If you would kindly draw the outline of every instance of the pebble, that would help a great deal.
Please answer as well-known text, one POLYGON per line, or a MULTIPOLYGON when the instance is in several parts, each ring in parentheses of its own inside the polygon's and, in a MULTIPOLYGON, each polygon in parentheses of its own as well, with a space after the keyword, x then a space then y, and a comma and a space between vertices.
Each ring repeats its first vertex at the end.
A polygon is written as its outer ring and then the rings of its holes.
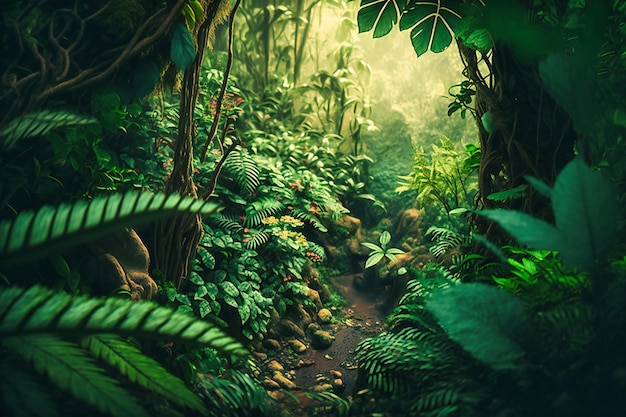
POLYGON ((293 389, 297 388, 296 387, 295 383, 290 380, 279 372, 280 371, 275 371, 273 375, 272 379, 276 382, 282 387, 289 390, 293 389))
POLYGON ((268 370, 272 371, 283 371, 284 369, 283 365, 281 365, 277 360, 273 360, 269 362, 267 366, 268 370))
POLYGON ((263 386, 267 389, 272 391, 280 389, 280 385, 277 381, 267 378, 266 377, 263 381, 263 386))
POLYGON ((263 345, 266 349, 273 350, 277 350, 280 348, 280 344, 278 340, 274 339, 266 339, 263 341, 263 345))
POLYGON ((315 385, 309 389, 311 390, 309 391, 316 392, 321 392, 332 391, 333 389, 333 385, 329 383, 323 383, 321 384, 315 385))
POLYGON ((292 339, 287 342, 292 349, 297 353, 299 354, 304 353, 307 349, 306 345, 302 342, 296 339, 292 339))
POLYGON ((341 379, 342 377, 342 373, 340 371, 334 370, 330 370, 330 374, 335 378, 337 379, 341 379))

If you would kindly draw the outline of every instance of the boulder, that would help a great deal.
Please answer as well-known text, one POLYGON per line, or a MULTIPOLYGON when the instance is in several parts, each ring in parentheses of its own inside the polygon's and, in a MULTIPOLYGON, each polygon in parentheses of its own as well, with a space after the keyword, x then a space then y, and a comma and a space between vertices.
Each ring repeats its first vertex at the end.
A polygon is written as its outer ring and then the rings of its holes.
POLYGON ((331 322, 333 317, 331 311, 325 308, 323 308, 318 311, 317 316, 318 314, 318 321, 321 323, 326 324, 331 322))
POLYGON ((306 345, 302 342, 296 339, 292 339, 287 341, 288 344, 295 352, 299 354, 304 353, 307 349, 306 345))
POLYGON ((317 330, 312 334, 311 338, 311 342, 314 348, 319 349, 325 349, 331 346, 334 340, 334 336, 331 335, 328 331, 322 330, 317 330))
POLYGON ((288 319, 282 319, 280 322, 281 333, 286 336, 296 336, 304 339, 304 332, 297 324, 292 321, 288 319))
POLYGON ((263 345, 266 349, 271 350, 276 350, 280 349, 280 344, 278 340, 269 338, 270 339, 266 339, 263 341, 263 345))

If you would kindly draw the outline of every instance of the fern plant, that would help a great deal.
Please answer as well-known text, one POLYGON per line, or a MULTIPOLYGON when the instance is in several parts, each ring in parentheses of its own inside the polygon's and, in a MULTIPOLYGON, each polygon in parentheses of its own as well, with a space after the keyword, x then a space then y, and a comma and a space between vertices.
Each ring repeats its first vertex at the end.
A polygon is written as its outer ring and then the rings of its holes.
POLYGON ((39 405, 50 405, 51 401, 45 392, 47 391, 35 377, 19 371, 20 367, 14 358, 18 356, 48 378, 52 384, 102 413, 114 416, 138 415, 145 416, 150 415, 125 388, 112 378, 98 360, 115 369, 120 376, 178 405, 201 412, 205 411, 204 405, 186 386, 182 381, 172 375, 154 360, 146 356, 130 342, 129 337, 164 339, 213 347, 226 354, 242 355, 247 351, 241 344, 213 325, 149 302, 134 302, 123 299, 96 299, 85 296, 73 296, 37 286, 26 289, 11 287, 0 291, 0 342, 9 359, 2 359, 6 377, 15 376, 11 389, 17 396, 8 396, 7 387, 3 387, 3 407, 11 413, 20 413, 24 404, 18 400, 34 395, 49 401, 30 403, 26 405, 33 415, 46 415, 60 409, 56 403, 51 409, 39 410, 39 405))

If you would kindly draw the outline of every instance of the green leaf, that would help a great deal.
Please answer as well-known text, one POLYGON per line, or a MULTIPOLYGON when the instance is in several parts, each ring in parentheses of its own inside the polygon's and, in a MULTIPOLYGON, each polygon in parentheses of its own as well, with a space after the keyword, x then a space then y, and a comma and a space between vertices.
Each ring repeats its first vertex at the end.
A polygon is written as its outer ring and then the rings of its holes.
POLYGON ((523 184, 516 187, 506 190, 499 192, 493 193, 487 196, 487 199, 495 201, 505 201, 509 199, 514 199, 523 197, 527 188, 527 185, 523 184))
POLYGON ((234 298, 238 296, 239 295, 239 291, 235 285, 232 282, 228 281, 223 281, 220 285, 225 292, 227 294, 234 298))
POLYGON ((384 257, 384 253, 383 252, 379 252, 371 255, 367 260, 364 268, 368 268, 375 265, 384 257))
POLYGON ((163 193, 137 192, 130 191, 124 194, 119 193, 96 197, 89 202, 81 200, 70 204, 62 204, 58 207, 44 206, 36 212, 22 212, 14 219, 0 221, 0 265, 31 261, 92 240, 131 223, 137 225, 156 220, 177 212, 209 214, 218 210, 217 204, 175 194, 167 195, 163 193))
POLYGON ((539 74, 547 91, 571 117, 575 130, 579 133, 593 133, 600 106, 594 105, 597 90, 595 74, 586 61, 581 60, 570 55, 560 54, 551 54, 539 63, 539 74))
POLYGON ((179 71, 184 71, 195 60, 196 52, 196 47, 192 37, 185 24, 180 23, 176 23, 172 29, 171 49, 170 52, 171 58, 179 71))
POLYGON ((360 33, 367 32, 374 28, 373 38, 378 38, 387 35, 398 21, 399 17, 406 6, 406 0, 363 0, 357 16, 358 25, 360 33))
POLYGON ((522 347, 523 342, 528 336, 530 328, 530 322, 526 314, 523 302, 517 297, 505 291, 483 284, 472 283, 458 285, 434 293, 425 306, 437 317, 442 327, 447 331, 450 337, 475 357, 497 370, 516 368, 525 355, 525 351, 522 347))
POLYGON ((4 339, 3 344, 20 355, 26 360, 33 363, 37 371, 49 377, 59 388, 71 392, 74 397, 92 406, 103 413, 115 416, 131 416, 148 417, 148 414, 125 389, 121 388, 115 380, 110 377, 90 358, 84 353, 87 353, 76 345, 53 336, 37 335, 19 336, 4 339))
POLYGON ((408 7, 404 12, 400 20, 400 30, 405 30, 412 28, 410 36, 414 49, 418 56, 430 51, 437 53, 443 51, 451 44, 454 37, 454 31, 461 19, 461 15, 457 12, 449 8, 442 5, 442 0, 430 1, 411 2, 408 7))
POLYGON ((384 248, 390 242, 391 238, 391 234, 387 231, 383 231, 379 238, 379 241, 382 247, 384 248))
POLYGON ((556 225, 562 236, 562 242, 560 250, 564 260, 570 267, 579 268, 586 271, 592 271, 596 260, 605 258, 613 243, 619 234, 619 206, 617 202, 617 192, 613 185, 599 173, 593 171, 583 162, 582 158, 577 157, 568 164, 557 177, 552 193, 552 202, 556 225))
POLYGON ((2 145, 7 149, 13 148, 18 141, 26 138, 38 136, 45 136, 53 130, 59 128, 80 125, 85 125, 94 124, 98 122, 95 118, 88 116, 84 116, 65 111, 52 111, 44 110, 19 117, 12 120, 5 128, 0 131, 0 139, 4 139, 2 145))
POLYGON ((203 299, 199 302, 198 307, 199 313, 201 318, 203 318, 210 314, 212 310, 210 304, 207 300, 203 299))
POLYGON ((138 349, 127 342, 114 336, 99 335, 87 337, 83 340, 82 345, 87 348, 98 358, 117 368, 121 374, 127 377, 131 381, 145 388, 174 403, 206 414, 206 410, 200 398, 190 391, 182 380, 168 372, 160 363, 145 355, 138 349))
POLYGON ((240 355, 248 353, 243 346, 212 324, 161 306, 155 303, 142 301, 136 302, 127 299, 115 298, 90 298, 83 296, 71 296, 65 293, 52 291, 37 285, 26 289, 13 287, 0 290, 0 338, 17 336, 27 334, 78 334, 83 335, 107 333, 129 336, 164 339, 205 345, 227 353, 240 355))
POLYGON ((483 210, 477 211, 478 214, 486 217, 496 222, 519 242, 536 249, 559 250, 563 236, 555 227, 543 221, 524 213, 511 210, 497 209, 493 210, 483 210))
POLYGON ((524 177, 535 190, 545 197, 550 198, 551 200, 552 193, 552 189, 546 184, 542 181, 534 177, 530 176, 524 176, 524 177))
POLYGON ((382 248, 375 244, 367 242, 364 242, 360 244, 374 251, 381 251, 382 253, 383 249, 382 248))

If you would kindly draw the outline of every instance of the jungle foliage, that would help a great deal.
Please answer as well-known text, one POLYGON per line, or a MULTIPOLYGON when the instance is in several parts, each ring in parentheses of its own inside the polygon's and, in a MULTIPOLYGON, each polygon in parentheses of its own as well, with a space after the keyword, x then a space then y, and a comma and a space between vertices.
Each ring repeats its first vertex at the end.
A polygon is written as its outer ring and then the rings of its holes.
MULTIPOLYGON (((0 41, 0 217, 0 412, 4 415, 256 415, 281 415, 282 411, 256 378, 246 355, 267 333, 271 312, 283 316, 307 301, 308 269, 328 259, 324 244, 335 237, 334 221, 365 206, 385 207, 369 190, 371 163, 361 140, 364 130, 375 131, 365 81, 369 69, 353 40, 357 30, 383 37, 396 27, 408 33, 417 56, 457 45, 467 78, 449 90, 448 116, 474 117, 479 130, 479 144, 456 144, 461 138, 444 138, 432 150, 416 149, 414 169, 399 182, 399 191, 414 191, 429 223, 430 251, 439 263, 402 271, 411 278, 383 333, 359 343, 359 389, 350 403, 329 392, 313 395, 341 416, 380 414, 434 416, 619 415, 624 409, 626 262, 623 239, 624 189, 625 2, 456 0, 443 1, 361 0, 359 11, 338 1, 114 0, 92 2, 7 0, 3 3, 0 41), (322 20, 322 6, 341 16, 335 50, 326 57, 313 28, 322 20), (108 286, 96 285, 108 273, 108 286)), ((368 267, 386 258, 392 268, 402 250, 393 248, 388 231, 372 244, 368 267)))

